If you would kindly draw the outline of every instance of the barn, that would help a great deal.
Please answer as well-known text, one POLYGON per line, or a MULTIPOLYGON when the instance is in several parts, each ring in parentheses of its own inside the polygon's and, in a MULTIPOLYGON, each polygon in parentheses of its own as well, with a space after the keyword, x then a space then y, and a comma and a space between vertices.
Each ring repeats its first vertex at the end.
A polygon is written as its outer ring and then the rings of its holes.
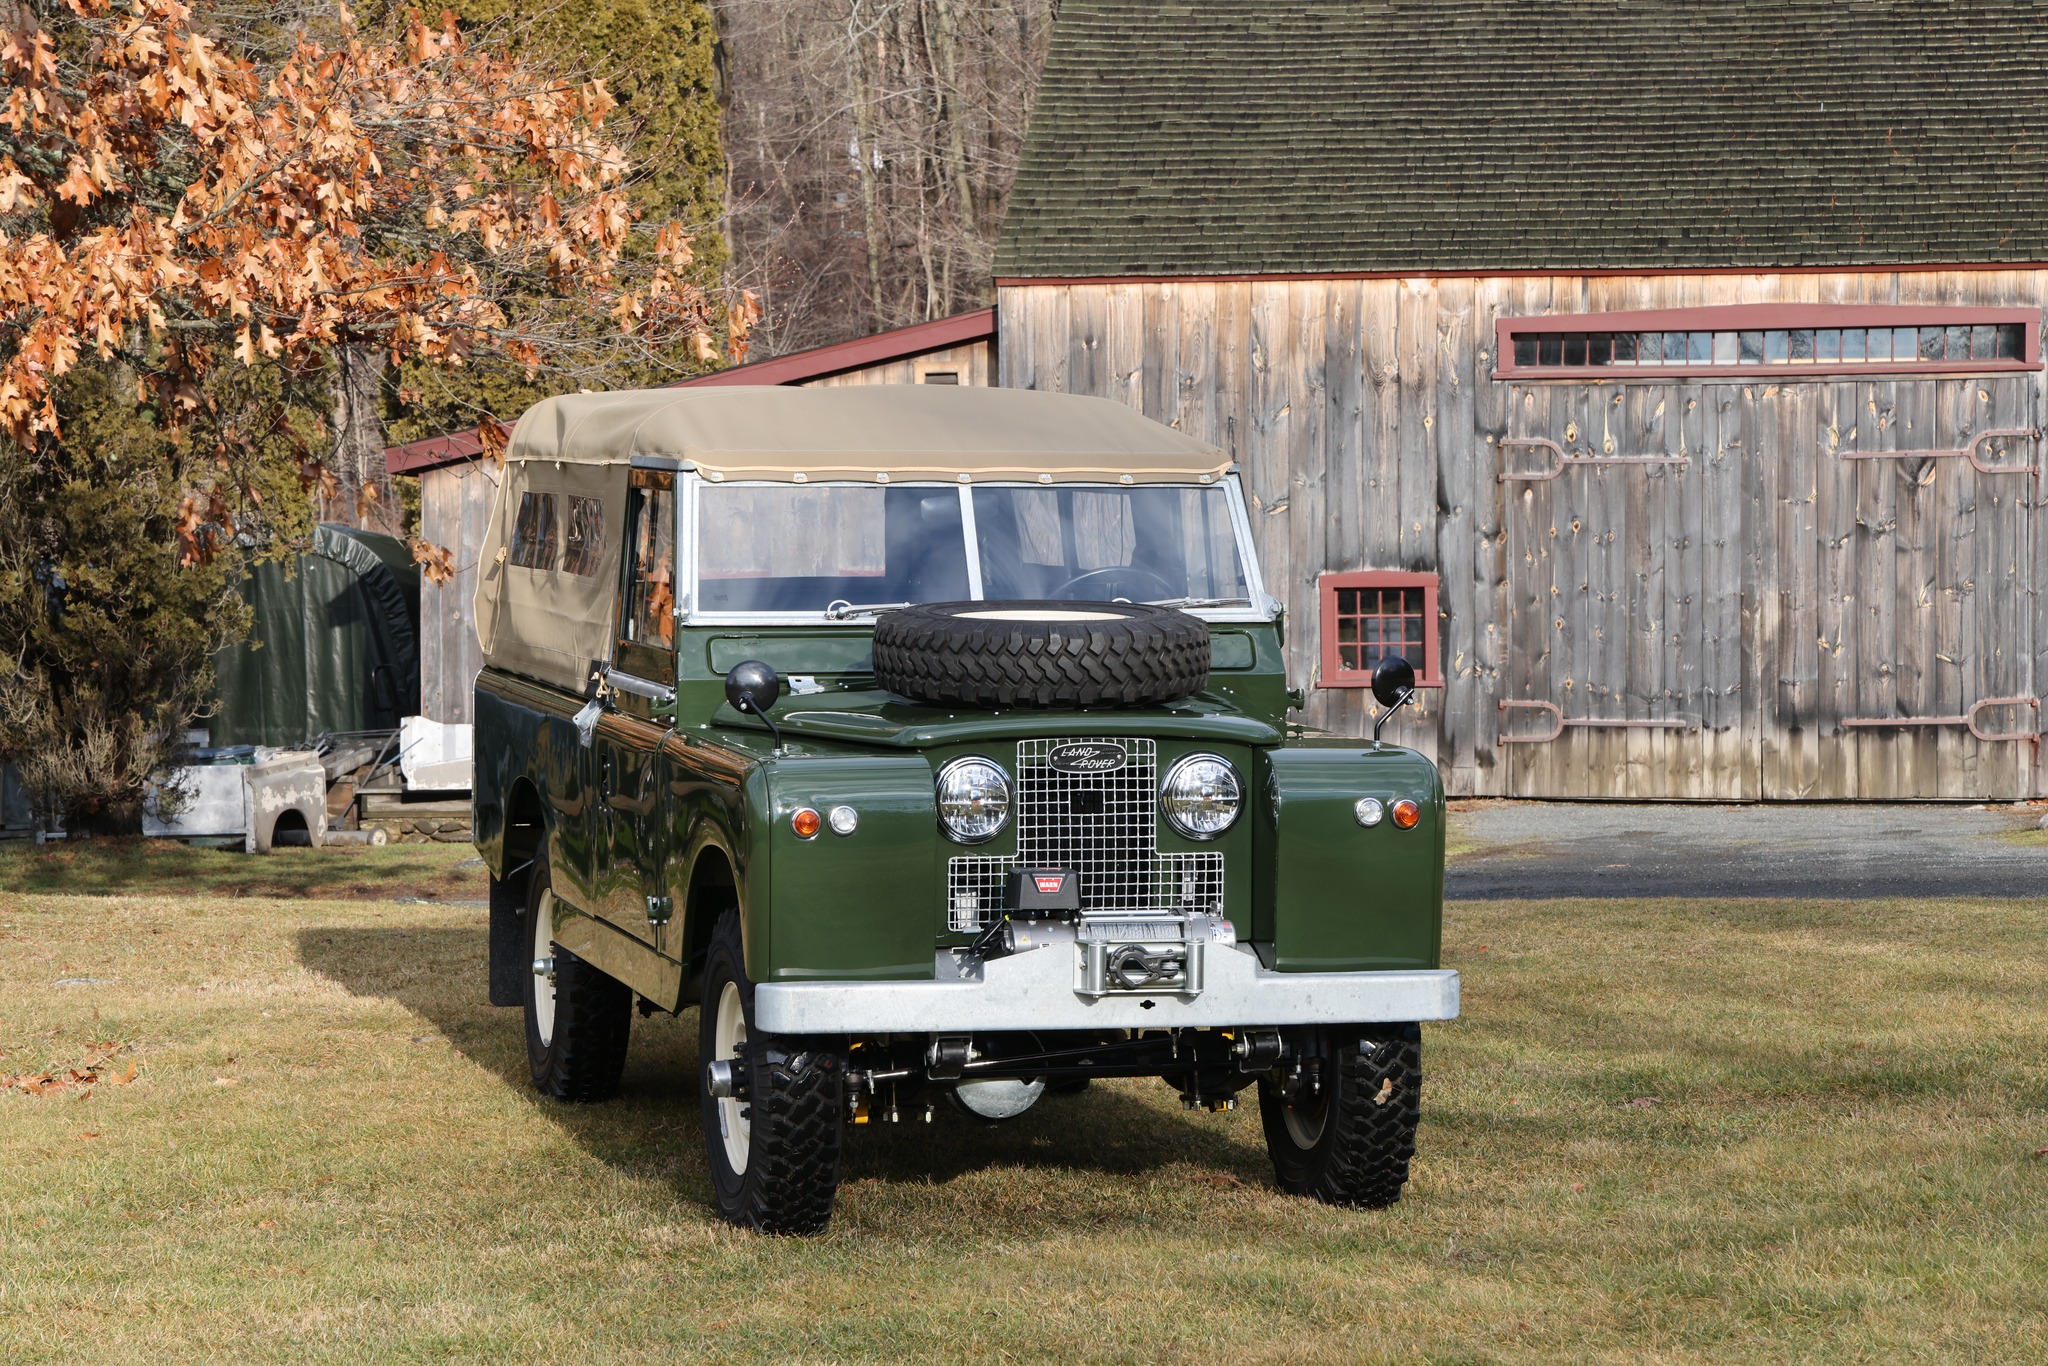
POLYGON ((998 384, 1104 395, 1228 448, 1239 460, 1311 721, 1355 734, 1369 725, 1371 664, 1398 649, 1422 669, 1429 701, 1397 733, 1435 755, 1454 794, 1559 798, 2009 800, 2042 796, 2039 699, 2048 664, 2043 578, 2041 325, 2048 296, 2048 10, 1996 0, 1658 5, 1589 0, 1246 0, 1233 4, 1066 0, 997 255, 998 384))

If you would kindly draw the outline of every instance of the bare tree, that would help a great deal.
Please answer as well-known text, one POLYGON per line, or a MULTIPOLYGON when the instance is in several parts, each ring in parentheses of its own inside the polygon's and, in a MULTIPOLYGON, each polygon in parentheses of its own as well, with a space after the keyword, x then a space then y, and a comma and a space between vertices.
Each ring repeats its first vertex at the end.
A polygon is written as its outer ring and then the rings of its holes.
POLYGON ((1019 157, 1058 0, 716 0, 722 30, 731 236, 736 280, 758 291, 767 312, 753 335, 762 354, 778 354, 950 314, 989 302, 994 243, 1019 157))

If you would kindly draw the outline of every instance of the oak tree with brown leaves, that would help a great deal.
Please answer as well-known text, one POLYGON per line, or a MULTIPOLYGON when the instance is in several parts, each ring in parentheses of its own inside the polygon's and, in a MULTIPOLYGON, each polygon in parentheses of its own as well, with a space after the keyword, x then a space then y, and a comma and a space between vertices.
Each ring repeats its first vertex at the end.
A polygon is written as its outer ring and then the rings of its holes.
POLYGON ((80 520, 58 504, 83 480, 111 485, 144 546, 191 571, 218 571, 305 520, 276 476, 281 463, 330 506, 377 498, 361 448, 382 445, 373 406, 383 367, 406 362, 458 368, 488 359, 572 376, 638 357, 715 356, 730 310, 692 278, 690 226, 640 221, 632 203, 633 171, 606 87, 514 53, 514 45, 412 14, 361 27, 342 5, 251 5, 238 0, 0 0, 0 432, 0 638, 19 677, 0 719, 0 755, 38 754, 43 771, 73 771, 60 802, 75 818, 128 824, 141 784, 197 701, 210 653, 233 634, 232 575, 212 572, 196 601, 145 591, 126 603, 103 542, 81 552, 80 520), (152 435, 124 466, 69 440, 66 399, 90 374, 94 411, 104 414, 110 375, 152 435), (163 602, 219 630, 176 625, 180 648, 121 666, 120 639, 164 633, 163 602), (81 643, 66 623, 98 620, 95 638, 81 643))

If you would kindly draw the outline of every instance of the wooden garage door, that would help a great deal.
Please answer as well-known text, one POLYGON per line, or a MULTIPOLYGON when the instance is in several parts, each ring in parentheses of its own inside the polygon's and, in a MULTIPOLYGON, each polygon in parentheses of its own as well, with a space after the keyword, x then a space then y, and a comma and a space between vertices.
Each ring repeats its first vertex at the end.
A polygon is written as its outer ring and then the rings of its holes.
POLYGON ((1751 800, 1760 793, 1760 751, 1744 673, 1753 623, 1743 609, 1745 472, 1740 409, 1716 388, 1678 385, 1559 386, 1518 387, 1501 453, 1501 499, 1508 631, 1498 703, 1500 756, 1508 793, 1526 796, 1751 800))
POLYGON ((1508 640, 1497 707, 1504 784, 1511 795, 1585 798, 2009 800, 2039 795, 2035 605, 2036 385, 2031 375, 1994 379, 1520 387, 1502 445, 1500 489, 1508 640))
POLYGON ((1778 587, 1761 602, 1764 679, 1763 778, 1766 798, 2013 800, 2036 795, 2038 714, 2035 673, 2035 380, 2014 375, 1995 379, 1852 382, 1792 386, 1754 405, 1773 417, 1759 446, 1769 487, 1755 536, 1761 581, 1778 587))

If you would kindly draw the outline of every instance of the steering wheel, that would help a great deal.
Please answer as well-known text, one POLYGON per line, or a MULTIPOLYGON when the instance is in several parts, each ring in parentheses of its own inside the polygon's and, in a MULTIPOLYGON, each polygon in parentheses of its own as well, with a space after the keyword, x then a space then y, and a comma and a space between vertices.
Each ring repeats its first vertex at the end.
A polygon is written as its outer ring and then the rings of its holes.
POLYGON ((1119 576, 1149 579, 1162 590, 1156 597, 1169 598, 1177 596, 1172 586, 1159 575, 1143 567, 1133 566, 1111 566, 1083 572, 1070 578, 1050 591, 1049 597, 1056 599, 1062 598, 1068 590, 1089 580, 1101 577, 1119 576))

